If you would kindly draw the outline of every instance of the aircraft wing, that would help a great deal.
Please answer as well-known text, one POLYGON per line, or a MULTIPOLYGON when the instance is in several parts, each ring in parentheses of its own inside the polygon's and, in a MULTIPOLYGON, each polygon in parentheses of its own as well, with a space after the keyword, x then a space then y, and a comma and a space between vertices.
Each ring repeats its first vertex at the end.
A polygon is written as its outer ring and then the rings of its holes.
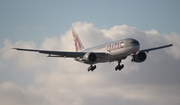
POLYGON ((157 47, 146 49, 141 50, 138 52, 147 52, 147 54, 150 50, 151 51, 164 48, 173 46, 173 44, 168 44, 170 45, 166 45, 158 47, 157 47))
MULTIPOLYGON (((48 54, 48 57, 68 57, 73 58, 80 57, 84 56, 87 52, 75 52, 61 51, 56 51, 44 50, 40 50, 28 49, 16 48, 12 48, 14 49, 22 51, 26 51, 37 52, 44 54, 48 54)), ((107 55, 106 53, 102 52, 92 52, 94 53, 99 57, 107 55)))

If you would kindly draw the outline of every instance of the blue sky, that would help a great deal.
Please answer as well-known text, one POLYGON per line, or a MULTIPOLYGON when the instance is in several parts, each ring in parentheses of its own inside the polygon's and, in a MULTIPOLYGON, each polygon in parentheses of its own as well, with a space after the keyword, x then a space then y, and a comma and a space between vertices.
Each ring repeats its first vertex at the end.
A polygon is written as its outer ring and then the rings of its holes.
POLYGON ((180 0, 136 0, 138 1, 130 0, 102 0, 94 1, 78 0, 74 1, 68 0, 55 0, 51 1, 47 0, 33 0, 29 1, 19 0, 13 1, 15 0, 0 0, 0 39, 2 43, 4 39, 11 39, 12 41, 25 40, 32 40, 38 43, 42 41, 45 35, 46 37, 54 36, 58 36, 66 32, 71 27, 72 23, 80 21, 83 22, 89 22, 93 23, 96 27, 100 29, 105 28, 109 28, 115 25, 121 25, 126 24, 129 26, 133 26, 143 31, 154 29, 158 31, 163 34, 168 34, 172 32, 180 33, 180 12, 179 14, 180 6, 180 0))
POLYGON ((180 1, 178 0, 100 0, 96 1, 92 0, 88 1, 82 0, 71 1, 67 0, 0 0, 0 86, 0 104, 5 105, 90 105, 94 104, 113 105, 137 105, 141 104, 148 105, 167 105, 171 104, 176 105, 180 105, 180 78, 179 76, 180 72, 179 68, 180 56, 180 1), (59 58, 59 59, 46 57, 47 55, 37 53, 25 52, 20 52, 10 48, 14 47, 27 48, 59 50, 75 51, 73 39, 70 30, 72 25, 73 25, 85 47, 105 43, 114 40, 130 37, 137 39, 141 44, 141 49, 173 43, 173 47, 150 52, 147 55, 146 61, 139 63, 131 62, 131 56, 127 57, 127 59, 122 61, 125 66, 123 70, 118 72, 113 69, 117 66, 117 62, 97 64, 97 69, 92 72, 87 72, 88 65, 83 64, 70 59, 59 58))

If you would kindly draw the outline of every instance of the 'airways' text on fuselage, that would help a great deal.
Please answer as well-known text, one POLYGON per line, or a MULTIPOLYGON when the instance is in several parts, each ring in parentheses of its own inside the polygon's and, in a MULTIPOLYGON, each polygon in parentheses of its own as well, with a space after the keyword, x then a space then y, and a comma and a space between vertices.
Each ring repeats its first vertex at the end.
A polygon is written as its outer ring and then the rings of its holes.
POLYGON ((115 43, 107 45, 107 51, 110 53, 115 50, 117 50, 123 48, 124 43, 122 42, 118 42, 120 43, 115 43))

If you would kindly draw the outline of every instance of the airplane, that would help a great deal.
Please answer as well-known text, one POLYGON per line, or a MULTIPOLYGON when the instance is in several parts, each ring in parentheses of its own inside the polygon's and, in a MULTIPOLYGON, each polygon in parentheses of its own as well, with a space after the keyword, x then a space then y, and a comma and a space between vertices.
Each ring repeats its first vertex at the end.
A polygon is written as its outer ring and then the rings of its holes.
POLYGON ((75 31, 74 28, 71 29, 74 40, 74 43, 76 51, 72 52, 68 51, 59 51, 41 50, 30 49, 16 48, 11 48, 16 50, 25 51, 38 52, 44 54, 48 54, 48 57, 63 57, 74 58, 74 60, 83 63, 88 64, 90 65, 87 70, 89 71, 93 71, 96 69, 96 65, 95 64, 99 63, 112 62, 117 61, 118 63, 118 64, 115 68, 116 72, 117 70, 122 71, 120 70, 124 68, 124 66, 122 63, 121 65, 121 61, 125 59, 129 56, 133 57, 132 58, 132 60, 130 61, 140 63, 145 61, 147 57, 147 53, 150 51, 156 50, 164 48, 173 46, 173 44, 170 44, 158 47, 151 48, 140 50, 140 43, 135 39, 131 38, 127 38, 119 40, 104 44, 89 48, 85 49, 78 35, 75 31))

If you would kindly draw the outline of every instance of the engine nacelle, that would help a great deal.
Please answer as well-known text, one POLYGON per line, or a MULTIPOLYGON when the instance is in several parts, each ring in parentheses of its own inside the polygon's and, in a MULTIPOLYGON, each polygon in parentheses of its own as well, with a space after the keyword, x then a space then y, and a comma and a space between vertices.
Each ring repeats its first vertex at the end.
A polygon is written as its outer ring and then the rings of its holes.
POLYGON ((95 53, 89 52, 87 53, 83 56, 83 59, 84 63, 91 64, 93 64, 97 59, 97 57, 95 53))
POLYGON ((142 62, 146 60, 147 56, 145 52, 139 52, 138 54, 131 56, 133 57, 132 61, 134 62, 138 62, 138 63, 142 62))

